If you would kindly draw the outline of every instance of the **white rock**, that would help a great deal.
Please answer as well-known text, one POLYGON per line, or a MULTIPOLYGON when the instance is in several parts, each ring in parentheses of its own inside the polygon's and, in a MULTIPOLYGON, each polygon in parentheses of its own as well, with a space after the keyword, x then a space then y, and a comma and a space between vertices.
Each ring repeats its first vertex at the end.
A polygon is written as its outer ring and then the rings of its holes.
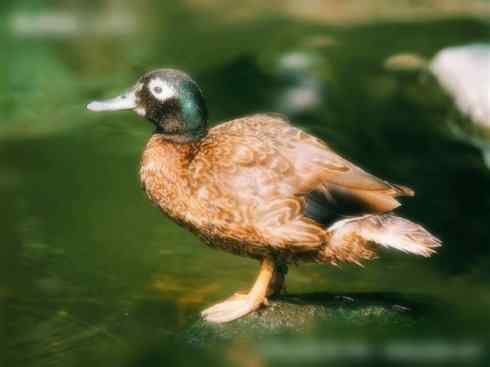
POLYGON ((468 116, 474 123, 490 129, 490 44, 471 44, 465 46, 445 48, 437 53, 430 66, 431 70, 437 78, 439 82, 453 98, 457 107, 463 114, 468 116))

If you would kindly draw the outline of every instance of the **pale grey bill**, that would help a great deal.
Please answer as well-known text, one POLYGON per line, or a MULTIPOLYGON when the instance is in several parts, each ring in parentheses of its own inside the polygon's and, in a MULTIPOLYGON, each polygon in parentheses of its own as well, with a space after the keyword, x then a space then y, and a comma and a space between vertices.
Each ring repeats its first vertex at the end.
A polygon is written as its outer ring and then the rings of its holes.
POLYGON ((88 110, 96 112, 105 111, 114 111, 135 109, 137 106, 136 96, 134 91, 130 91, 114 98, 100 101, 93 101, 88 104, 87 107, 88 110))

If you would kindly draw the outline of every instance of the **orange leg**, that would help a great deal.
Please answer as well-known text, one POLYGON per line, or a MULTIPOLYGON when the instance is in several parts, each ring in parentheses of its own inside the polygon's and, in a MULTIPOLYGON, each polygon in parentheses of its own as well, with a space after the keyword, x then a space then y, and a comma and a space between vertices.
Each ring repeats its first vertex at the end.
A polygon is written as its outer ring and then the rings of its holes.
POLYGON ((236 294, 228 299, 209 308, 203 311, 200 315, 207 321, 218 323, 225 323, 242 317, 258 309, 267 302, 266 297, 273 275, 275 267, 274 261, 265 257, 261 262, 260 272, 251 290, 246 294, 236 294))

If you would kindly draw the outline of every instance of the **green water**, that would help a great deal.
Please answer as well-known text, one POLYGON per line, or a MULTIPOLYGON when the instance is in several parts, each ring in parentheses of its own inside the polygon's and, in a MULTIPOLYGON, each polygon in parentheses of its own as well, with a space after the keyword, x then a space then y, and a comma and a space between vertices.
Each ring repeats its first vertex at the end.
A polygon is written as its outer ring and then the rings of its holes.
POLYGON ((480 351, 472 361, 483 364, 490 319, 490 213, 490 173, 478 148, 450 133, 456 111, 427 72, 390 72, 383 67, 384 59, 399 52, 416 52, 429 59, 442 47, 489 40, 489 27, 482 21, 461 17, 435 21, 378 22, 369 25, 333 26, 271 14, 240 20, 175 3, 144 2, 144 6, 122 6, 134 24, 128 33, 96 28, 110 23, 110 10, 99 1, 90 9, 69 1, 21 1, 11 5, 0 4, 0 113, 0 366, 98 366, 225 365, 276 366, 287 362, 277 356, 292 346, 318 346, 333 340, 381 346, 391 341, 436 340, 447 346, 468 342, 480 351), (84 107, 89 100, 110 96, 131 85, 143 71, 162 66, 177 67, 191 73, 205 91, 212 123, 259 111, 288 112, 298 126, 324 139, 342 153, 378 176, 416 188, 417 197, 407 200, 400 213, 423 224, 444 241, 444 247, 431 260, 383 252, 381 258, 362 269, 349 265, 339 269, 315 264, 291 268, 288 280, 288 292, 316 297, 348 295, 358 304, 402 304, 409 308, 408 316, 375 318, 346 309, 318 325, 277 337, 252 338, 239 343, 237 338, 196 346, 184 337, 199 318, 199 310, 251 284, 258 267, 254 261, 207 249, 193 236, 163 217, 141 192, 137 175, 140 153, 151 132, 150 125, 131 114, 89 114, 84 107), (62 33, 24 32, 17 15, 37 16, 41 10, 73 13, 82 28, 62 33), (305 108, 293 108, 281 98, 303 86, 319 98, 305 108), (302 55, 303 65, 288 68, 283 66, 286 55, 302 55))

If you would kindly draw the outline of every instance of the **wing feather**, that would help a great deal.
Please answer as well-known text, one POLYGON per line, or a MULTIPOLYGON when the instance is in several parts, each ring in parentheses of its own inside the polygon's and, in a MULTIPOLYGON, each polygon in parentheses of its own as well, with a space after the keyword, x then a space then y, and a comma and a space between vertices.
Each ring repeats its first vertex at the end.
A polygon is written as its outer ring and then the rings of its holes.
POLYGON ((395 198, 401 196, 414 196, 414 191, 407 187, 390 183, 380 179, 362 169, 336 153, 324 142, 290 125, 285 117, 278 115, 257 115, 253 117, 254 124, 249 127, 258 136, 263 136, 271 141, 279 152, 290 161, 300 179, 298 186, 298 191, 304 193, 319 192, 324 194, 327 201, 340 196, 350 198, 351 204, 366 212, 384 212, 392 210, 401 205, 395 198))
POLYGON ((282 117, 275 115, 256 115, 228 122, 211 129, 205 144, 191 166, 196 168, 194 185, 207 197, 207 212, 220 213, 220 217, 212 218, 213 222, 226 221, 241 226, 249 236, 254 233, 268 245, 283 248, 293 247, 299 251, 307 251, 322 245, 326 240, 326 226, 340 215, 390 211, 400 205, 396 197, 406 195, 413 195, 413 191, 406 187, 388 183, 363 170, 337 154, 324 142, 292 126, 282 117), (215 194, 205 186, 215 184, 220 190, 215 194), (240 218, 241 223, 234 223, 234 218, 240 218))

